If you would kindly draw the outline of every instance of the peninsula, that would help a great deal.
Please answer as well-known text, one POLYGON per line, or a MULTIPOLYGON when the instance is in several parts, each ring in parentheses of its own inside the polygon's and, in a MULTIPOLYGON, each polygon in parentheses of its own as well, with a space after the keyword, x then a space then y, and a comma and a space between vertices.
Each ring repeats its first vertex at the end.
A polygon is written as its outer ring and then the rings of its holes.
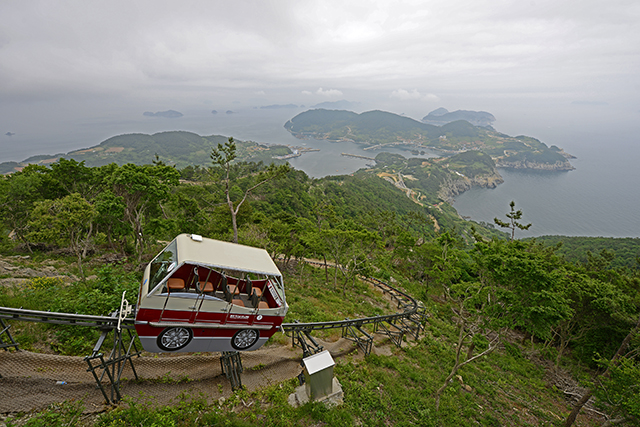
POLYGON ((338 142, 349 141, 369 146, 402 145, 413 146, 417 149, 428 148, 440 151, 445 156, 471 151, 480 151, 491 156, 497 168, 507 168, 552 171, 566 171, 574 169, 568 159, 573 157, 556 146, 549 147, 535 138, 524 136, 513 137, 496 131, 486 124, 496 119, 490 113, 480 112, 460 111, 449 113, 440 109, 426 117, 437 118, 443 122, 449 118, 466 117, 486 126, 476 126, 465 120, 454 120, 438 126, 391 113, 377 110, 358 114, 350 111, 315 109, 298 114, 287 122, 283 127, 295 136, 302 139, 320 139, 338 142))

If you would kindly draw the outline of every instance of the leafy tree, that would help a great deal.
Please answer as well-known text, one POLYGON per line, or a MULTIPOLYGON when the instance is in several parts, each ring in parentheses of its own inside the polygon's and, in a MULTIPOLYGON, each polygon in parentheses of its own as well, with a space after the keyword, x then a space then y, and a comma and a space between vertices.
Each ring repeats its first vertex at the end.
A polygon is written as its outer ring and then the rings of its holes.
POLYGON ((523 230, 527 230, 531 227, 532 223, 525 225, 517 221, 520 220, 523 214, 521 210, 515 210, 515 202, 511 200, 510 205, 510 212, 505 215, 509 218, 508 222, 503 221, 497 218, 498 217, 494 218, 494 222, 501 227, 511 229, 511 240, 514 240, 515 232, 516 228, 523 230))
POLYGON ((313 223, 309 220, 305 218, 299 218, 282 212, 274 218, 269 220, 266 226, 269 241, 270 251, 275 256, 283 255, 285 265, 289 263, 291 257, 302 257, 306 255, 308 249, 305 239, 305 235, 311 230, 313 230, 313 223))
POLYGON ((73 193, 63 198, 54 200, 47 200, 36 203, 29 223, 30 233, 30 238, 39 241, 49 242, 61 245, 69 245, 76 256, 81 277, 84 279, 82 260, 85 256, 94 230, 93 225, 97 212, 95 208, 77 193, 73 193))
POLYGON ((232 137, 229 137, 228 141, 223 144, 218 143, 217 147, 212 149, 210 157, 214 166, 219 166, 223 171, 224 192, 232 221, 233 233, 233 242, 238 244, 238 233, 237 216, 240 209, 243 204, 252 191, 272 180, 280 177, 288 172, 290 168, 287 164, 279 166, 272 164, 264 170, 257 173, 252 184, 243 190, 240 190, 236 199, 232 194, 235 184, 232 180, 231 171, 232 163, 237 157, 236 151, 237 147, 232 137))
POLYGON ((334 266, 333 286, 337 289, 338 281, 338 271, 344 276, 343 293, 349 281, 355 280, 356 275, 363 271, 373 252, 382 246, 379 234, 361 228, 351 221, 345 221, 335 228, 315 230, 307 235, 307 241, 312 249, 323 256, 325 260, 325 272, 327 267, 326 258, 332 259, 334 266))
MULTIPOLYGON (((600 381, 604 381, 605 385, 610 378, 612 374, 620 364, 624 362, 624 357, 633 338, 637 335, 640 330, 640 317, 636 324, 629 332, 614 355, 606 365, 607 367, 606 371, 600 376, 600 381)), ((574 406, 562 427, 571 427, 575 421, 579 412, 594 394, 595 389, 592 387, 585 392, 585 393, 574 406)), ((632 404, 631 407, 637 409, 636 405, 632 404)))
POLYGON ((610 417, 602 426, 627 425, 640 426, 640 365, 635 357, 626 357, 622 357, 615 363, 606 360, 600 359, 601 366, 608 370, 609 376, 601 378, 597 381, 597 386, 594 391, 594 395, 599 402, 608 409, 608 413, 610 417))
POLYGON ((346 295, 346 287, 350 282, 355 284, 356 276, 366 274, 368 265, 374 256, 375 251, 382 248, 382 242, 380 236, 374 232, 366 230, 350 230, 348 238, 350 244, 348 248, 342 268, 344 277, 343 288, 343 295, 346 295))
POLYGON ((481 282, 459 282, 446 289, 449 299, 452 303, 454 318, 458 331, 458 336, 455 345, 455 354, 454 363, 448 375, 442 385, 435 393, 436 407, 436 412, 439 411, 440 399, 442 394, 462 367, 489 354, 495 350, 500 342, 501 333, 505 328, 498 329, 498 333, 494 333, 490 340, 486 338, 490 325, 489 308, 500 303, 487 297, 486 285, 481 282), (474 354, 477 345, 482 345, 481 352, 474 354), (468 351, 464 353, 465 346, 468 351))
POLYGON ((94 202, 98 214, 96 220, 97 227, 106 234, 108 243, 111 248, 115 250, 117 241, 120 252, 124 252, 126 240, 126 236, 131 233, 131 228, 130 224, 126 222, 124 216, 126 207, 123 196, 116 196, 110 189, 106 189, 97 196, 94 202))
POLYGON ((442 286, 445 296, 448 295, 449 287, 454 283, 458 282, 464 273, 464 264, 468 257, 466 253, 460 249, 461 242, 449 230, 445 230, 430 244, 434 246, 433 256, 431 265, 428 270, 428 274, 436 284, 442 286))
POLYGON ((479 271, 479 278, 490 286, 490 297, 494 300, 499 300, 502 304, 491 306, 490 314, 496 328, 503 327, 519 328, 531 335, 543 339, 549 339, 552 334, 552 328, 572 315, 570 302, 563 290, 567 287, 568 275, 563 268, 563 261, 554 254, 553 248, 545 248, 533 242, 494 240, 488 243, 480 242, 476 244, 475 260, 479 271))
POLYGON ((29 251, 32 252, 30 243, 27 237, 28 229, 28 223, 33 210, 34 203, 43 199, 40 190, 42 179, 41 174, 31 174, 18 172, 7 177, 0 178, 0 213, 5 226, 14 234, 16 238, 24 243, 29 251))
POLYGON ((333 261, 334 265, 334 271, 333 284, 334 288, 337 288, 337 282, 338 272, 352 243, 353 235, 349 230, 337 229, 334 228, 330 229, 324 229, 319 232, 314 240, 316 250, 329 255, 333 261))
POLYGON ((140 166, 132 164, 127 164, 116 169, 108 179, 109 184, 114 195, 121 197, 124 204, 124 220, 130 225, 136 252, 138 256, 138 262, 141 261, 145 241, 143 236, 145 221, 149 212, 160 210, 160 204, 169 198, 171 189, 178 184, 179 173, 175 168, 163 165, 146 165, 140 166))
POLYGON ((85 166, 84 161, 78 162, 76 160, 60 158, 57 162, 51 164, 50 176, 56 180, 64 191, 66 195, 73 193, 78 193, 87 200, 92 201, 102 190, 99 174, 100 168, 90 168, 85 166))
MULTIPOLYGON (((571 314, 552 327, 553 339, 548 342, 556 342, 558 351, 555 366, 558 369, 563 355, 571 342, 576 342, 585 338, 589 332, 614 324, 621 318, 626 316, 632 309, 629 297, 618 288, 609 282, 604 282, 587 276, 579 272, 573 273, 568 271, 569 279, 564 282, 564 287, 559 289, 565 296, 569 302, 571 314)), ((606 350, 600 347, 600 351, 606 350)))

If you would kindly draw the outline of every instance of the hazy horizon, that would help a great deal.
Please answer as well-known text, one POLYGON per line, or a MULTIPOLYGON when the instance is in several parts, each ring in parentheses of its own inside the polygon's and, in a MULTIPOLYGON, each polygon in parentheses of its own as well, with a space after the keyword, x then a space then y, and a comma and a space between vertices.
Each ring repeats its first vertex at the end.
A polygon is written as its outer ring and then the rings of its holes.
POLYGON ((53 154, 96 144, 116 134, 170 126, 178 130, 195 115, 205 117, 214 109, 223 114, 226 110, 245 111, 272 104, 314 105, 326 101, 346 100, 360 103, 361 110, 380 109, 419 119, 436 108, 482 110, 495 114, 497 130, 540 137, 535 127, 563 119, 579 127, 599 119, 606 126, 629 126, 640 121, 640 25, 640 4, 634 0, 589 0, 578 3, 538 0, 526 2, 453 0, 449 2, 421 1, 376 2, 300 1, 261 2, 185 1, 114 1, 106 3, 42 0, 0 3, 0 134, 1 160, 23 160, 34 146, 61 147, 47 151, 53 154), (173 120, 143 117, 143 112, 172 110, 181 111, 186 117, 173 120))

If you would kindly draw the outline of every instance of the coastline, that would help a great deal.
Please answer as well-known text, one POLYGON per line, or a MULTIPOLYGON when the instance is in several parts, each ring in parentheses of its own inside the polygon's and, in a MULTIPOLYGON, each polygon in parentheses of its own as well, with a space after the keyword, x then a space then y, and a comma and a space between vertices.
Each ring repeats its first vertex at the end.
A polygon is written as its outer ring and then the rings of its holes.
POLYGON ((453 206, 455 196, 457 196, 474 187, 485 188, 495 188, 504 182, 504 180, 497 170, 493 174, 489 175, 478 176, 473 178, 469 178, 465 176, 459 176, 455 179, 447 179, 446 181, 442 182, 437 194, 438 197, 453 206))

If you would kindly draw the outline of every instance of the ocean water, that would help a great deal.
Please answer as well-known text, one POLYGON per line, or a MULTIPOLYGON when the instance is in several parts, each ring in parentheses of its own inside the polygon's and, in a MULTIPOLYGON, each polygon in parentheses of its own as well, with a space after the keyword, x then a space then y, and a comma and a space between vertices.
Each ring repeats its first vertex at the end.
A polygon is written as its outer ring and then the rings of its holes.
MULTIPOLYGON (((510 201, 515 200, 517 209, 523 209, 523 223, 533 223, 529 231, 517 231, 519 238, 552 234, 578 236, 640 237, 640 127, 637 113, 631 117, 603 116, 599 111, 568 111, 564 114, 546 115, 542 113, 534 115, 520 114, 506 108, 500 112, 492 111, 499 119, 493 127, 507 134, 533 136, 550 145, 557 145, 578 158, 571 161, 577 170, 565 172, 535 172, 500 169, 505 182, 494 189, 474 188, 457 197, 453 205, 462 216, 492 224, 495 217, 506 219, 510 201)), ((365 151, 358 144, 296 139, 283 128, 284 122, 305 109, 268 110, 248 109, 229 114, 221 113, 214 115, 209 110, 183 111, 184 117, 177 119, 150 118, 141 116, 131 119, 106 118, 99 120, 88 120, 59 128, 33 129, 11 136, 1 135, 0 161, 21 160, 36 154, 53 154, 96 145, 112 136, 125 133, 151 133, 173 130, 187 130, 203 135, 219 134, 243 140, 319 148, 320 152, 312 152, 291 160, 291 165, 314 177, 352 173, 373 161, 342 156, 342 152, 374 158, 380 150, 365 151)), ((395 148, 389 151, 412 157, 408 151, 395 148)), ((422 157, 432 157, 437 153, 426 151, 422 157)))
POLYGON ((505 123, 496 122, 496 128, 510 135, 523 134, 533 136, 550 145, 557 145, 578 158, 570 160, 576 169, 572 171, 548 173, 498 169, 506 182, 493 189, 474 188, 457 197, 453 205, 461 215, 480 221, 492 223, 495 216, 506 220, 510 200, 516 201, 516 208, 523 211, 522 222, 533 224, 528 231, 516 231, 519 237, 550 235, 620 237, 640 237, 640 112, 632 109, 620 109, 573 106, 560 114, 547 114, 544 118, 518 117, 507 118, 505 123))

